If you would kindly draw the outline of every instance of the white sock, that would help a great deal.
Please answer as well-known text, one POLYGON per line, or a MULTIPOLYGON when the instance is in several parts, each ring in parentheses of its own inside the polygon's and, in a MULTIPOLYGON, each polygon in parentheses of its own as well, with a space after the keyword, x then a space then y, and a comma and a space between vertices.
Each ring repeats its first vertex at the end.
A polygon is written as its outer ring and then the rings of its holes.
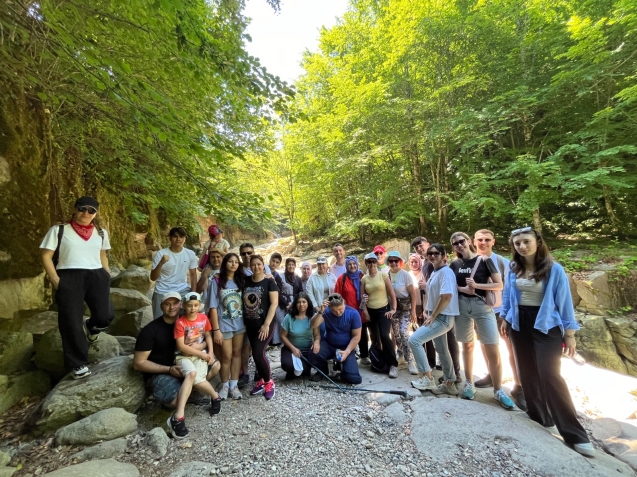
POLYGON ((238 383, 238 380, 230 380, 229 383, 229 388, 232 389, 236 388, 238 383))
POLYGON ((227 381, 223 383, 222 384, 223 387, 228 387, 229 385, 228 381, 227 381))

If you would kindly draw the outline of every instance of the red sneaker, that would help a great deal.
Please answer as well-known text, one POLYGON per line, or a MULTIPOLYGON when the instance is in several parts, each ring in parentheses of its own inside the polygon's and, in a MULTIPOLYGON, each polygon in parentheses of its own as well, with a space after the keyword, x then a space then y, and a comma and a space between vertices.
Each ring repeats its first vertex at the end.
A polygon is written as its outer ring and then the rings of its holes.
POLYGON ((263 379, 260 379, 255 385, 251 391, 250 390, 250 395, 255 395, 260 394, 264 392, 265 383, 263 379))
POLYGON ((267 400, 268 400, 272 399, 275 395, 275 385, 273 380, 272 379, 266 383, 264 387, 265 391, 264 395, 266 399, 267 400))

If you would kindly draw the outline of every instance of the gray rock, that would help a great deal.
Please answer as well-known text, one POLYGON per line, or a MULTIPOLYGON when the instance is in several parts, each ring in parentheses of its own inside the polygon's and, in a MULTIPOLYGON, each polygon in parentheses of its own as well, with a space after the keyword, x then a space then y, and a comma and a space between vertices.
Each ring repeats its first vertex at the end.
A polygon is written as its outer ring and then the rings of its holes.
POLYGON ((83 450, 71 456, 73 461, 81 462, 99 459, 108 459, 122 454, 126 451, 127 443, 126 438, 123 437, 101 443, 83 450))
POLYGON ((51 329, 54 329, 58 327, 58 313, 55 311, 46 311, 32 316, 24 320, 19 331, 31 333, 36 340, 51 329))
POLYGON ((215 465, 207 462, 194 461, 186 463, 179 466, 173 473, 169 474, 169 477, 198 477, 209 476, 212 470, 216 468, 215 465))
POLYGON ((580 354, 585 358, 588 363, 625 374, 627 374, 626 365, 618 354, 618 350, 613 341, 613 336, 609 330, 604 316, 586 315, 580 313, 576 313, 576 318, 581 326, 580 330, 576 333, 577 349, 580 354))
POLYGON ((399 402, 395 402, 384 409, 389 418, 390 418, 395 422, 400 425, 406 423, 409 419, 409 415, 404 412, 403 405, 399 402))
POLYGON ((382 393, 367 393, 364 395, 366 401, 374 401, 383 406, 386 406, 393 403, 401 401, 401 396, 397 395, 382 393))
MULTIPOLYGON (((69 372, 65 369, 62 345, 62 341, 58 328, 46 332, 35 346, 35 363, 38 368, 47 372, 55 379, 59 379, 69 372)), ((119 356, 119 345, 117 341, 114 337, 104 333, 101 333, 98 341, 89 346, 88 358, 91 363, 103 361, 114 357, 119 356)))
POLYGON ((164 429, 159 427, 157 427, 148 432, 145 440, 145 444, 151 449, 154 454, 158 454, 162 456, 166 455, 168 444, 169 446, 170 441, 164 429))
POLYGON ((145 306, 137 310, 124 314, 116 315, 114 319, 111 323, 108 329, 109 334, 123 336, 137 337, 142 328, 153 320, 152 306, 145 306))
POLYGON ((130 289, 136 290, 144 294, 151 288, 152 284, 149 271, 139 266, 132 265, 120 273, 112 282, 112 286, 117 288, 130 289))
POLYGON ((17 468, 11 467, 2 467, 4 468, 0 468, 0 477, 11 477, 17 470, 17 468))
POLYGON ((11 455, 5 452, 0 450, 0 467, 1 467, 7 466, 11 459, 11 455))
POLYGON ((0 375, 0 414, 4 412, 19 402, 24 396, 34 396, 45 395, 51 388, 50 378, 47 374, 41 371, 33 371, 22 374, 9 376, 4 375, 0 375))
POLYGON ((31 363, 31 357, 33 353, 33 335, 30 333, 5 331, 0 334, 0 374, 11 374, 19 371, 23 371, 28 369, 31 363))
POLYGON ((610 318, 606 318, 605 321, 609 329, 618 351, 621 355, 633 364, 637 364, 637 322, 634 322, 631 318, 621 317, 614 317, 610 318))
POLYGON ((57 470, 43 475, 45 477, 87 477, 91 476, 108 477, 139 477, 139 471, 133 464, 121 463, 111 459, 101 459, 86 462, 57 470))
POLYGON ((97 442, 110 440, 127 435, 137 430, 137 416, 121 408, 112 408, 99 411, 78 421, 58 429, 55 435, 56 439, 56 445, 85 445, 92 444, 97 442))
POLYGON ((34 416, 36 428, 40 431, 54 430, 102 410, 114 407, 120 407, 129 412, 135 412, 143 403, 146 398, 146 392, 142 374, 132 369, 133 358, 126 356, 119 356, 100 363, 91 368, 92 375, 81 380, 66 379, 60 382, 42 402, 34 416))
POLYGON ((136 338, 129 336, 115 336, 115 339, 118 341, 120 349, 120 354, 125 355, 129 355, 134 353, 135 346, 136 342, 136 338))
POLYGON ((143 294, 136 290, 120 288, 111 288, 110 295, 111 302, 116 316, 120 316, 143 307, 151 305, 151 300, 143 294))

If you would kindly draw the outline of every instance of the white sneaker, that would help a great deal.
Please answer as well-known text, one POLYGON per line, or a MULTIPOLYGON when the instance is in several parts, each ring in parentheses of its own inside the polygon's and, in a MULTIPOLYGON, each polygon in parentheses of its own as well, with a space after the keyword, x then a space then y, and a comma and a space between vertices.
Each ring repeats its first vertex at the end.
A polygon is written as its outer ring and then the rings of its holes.
POLYGON ((456 396, 460 393, 459 392, 455 384, 456 383, 453 383, 448 386, 447 386, 446 382, 442 382, 444 383, 439 384, 436 388, 431 390, 433 394, 439 395, 440 394, 446 394, 456 396))
POLYGON ((87 366, 79 366, 81 367, 74 368, 73 371, 73 378, 76 379, 81 379, 89 376, 91 373, 87 366))
POLYGON ((408 362, 408 369, 410 374, 413 375, 417 375, 418 373, 418 369, 416 364, 413 360, 408 362))
POLYGON ((229 390, 229 386, 225 385, 223 385, 221 390, 218 393, 220 399, 222 400, 226 400, 228 396, 229 390))
POLYGON ((242 399, 242 394, 238 387, 236 387, 230 390, 230 396, 233 400, 237 400, 242 399))
POLYGON ((398 371, 397 367, 393 366, 391 366, 388 374, 390 378, 397 378, 398 376, 398 371))
POLYGON ((365 357, 360 359, 360 364, 365 365, 370 365, 371 363, 371 361, 369 357, 365 357))
POLYGON ((574 450, 582 455, 589 457, 593 457, 595 456, 595 452, 594 448, 590 442, 586 443, 582 443, 576 444, 573 445, 574 450))
POLYGON ((424 374, 421 378, 414 381, 411 381, 411 385, 415 388, 423 391, 427 390, 431 390, 437 387, 434 382, 434 381, 424 374))

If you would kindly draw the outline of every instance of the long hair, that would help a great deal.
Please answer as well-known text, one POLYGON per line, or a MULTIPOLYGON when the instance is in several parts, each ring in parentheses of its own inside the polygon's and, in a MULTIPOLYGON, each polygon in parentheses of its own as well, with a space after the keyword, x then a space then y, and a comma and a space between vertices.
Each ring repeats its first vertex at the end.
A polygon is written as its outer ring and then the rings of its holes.
POLYGON ((221 262, 219 275, 218 290, 219 296, 222 289, 225 289, 228 281, 228 276, 227 263, 231 257, 235 257, 238 261, 239 265, 237 269, 234 274, 233 280, 237 285, 238 289, 242 291, 245 286, 245 276, 242 263, 239 257, 236 253, 230 252, 225 255, 221 262))
POLYGON ((306 316, 310 318, 313 316, 313 304, 311 299, 307 293, 301 291, 294 299, 291 306, 289 313, 292 318, 296 318, 299 313, 298 307, 298 303, 300 299, 304 299, 307 301, 308 305, 306 312, 306 316))
MULTIPOLYGON (((476 248, 473 244, 472 240, 466 233, 462 232, 455 232, 455 233, 451 235, 450 241, 453 245, 454 238, 459 236, 463 237, 466 241, 471 252, 476 253, 477 253, 477 249, 476 248)), ((457 258, 462 258, 462 255, 455 250, 455 247, 451 246, 453 247, 453 251, 455 254, 457 258)))
POLYGON ((509 243, 513 252, 513 257, 511 261, 510 268, 519 276, 523 275, 526 271, 526 265, 524 259, 516 250, 513 243, 514 238, 523 233, 535 234, 537 242, 537 250, 534 259, 534 272, 532 277, 536 282, 548 280, 551 268, 554 262, 548 247, 537 230, 531 229, 530 231, 522 232, 510 236, 509 243))

